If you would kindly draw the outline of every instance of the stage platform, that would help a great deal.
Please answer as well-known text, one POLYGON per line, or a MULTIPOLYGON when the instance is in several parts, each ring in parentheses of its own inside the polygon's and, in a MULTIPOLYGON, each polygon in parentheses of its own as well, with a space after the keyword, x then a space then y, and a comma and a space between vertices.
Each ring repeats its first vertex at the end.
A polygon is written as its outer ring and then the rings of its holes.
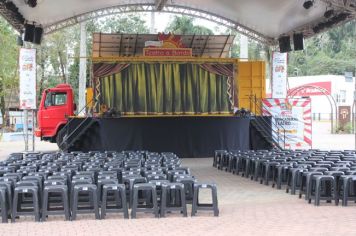
MULTIPOLYGON (((147 150, 155 152, 175 152, 180 158, 195 157, 203 157, 212 156, 215 150, 223 149, 228 150, 239 150, 258 149, 258 134, 250 126, 250 118, 245 117, 227 116, 196 116, 144 117, 99 118, 91 118, 94 124, 85 132, 70 150, 73 151, 79 150, 86 151, 101 150, 99 151, 110 150, 120 151, 125 150, 147 150)), ((68 127, 69 133, 77 128, 84 118, 71 118, 68 127)))

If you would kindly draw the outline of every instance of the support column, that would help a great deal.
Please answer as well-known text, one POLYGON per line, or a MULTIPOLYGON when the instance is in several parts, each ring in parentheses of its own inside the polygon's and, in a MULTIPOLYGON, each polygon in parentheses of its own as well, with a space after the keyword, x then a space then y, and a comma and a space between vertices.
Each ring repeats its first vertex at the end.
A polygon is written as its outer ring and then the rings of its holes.
POLYGON ((22 112, 24 112, 24 116, 23 127, 24 132, 25 148, 25 152, 29 151, 29 144, 28 140, 29 142, 28 135, 28 110, 26 109, 22 112))
POLYGON ((245 35, 241 34, 240 35, 240 58, 244 60, 248 60, 249 56, 248 58, 248 39, 245 35))
POLYGON ((80 38, 80 55, 79 76, 79 83, 78 106, 77 111, 80 112, 79 115, 84 115, 85 113, 86 100, 85 96, 86 84, 87 61, 87 48, 86 41, 87 37, 86 26, 86 22, 82 22, 80 25, 80 33, 81 31, 80 38))
POLYGON ((153 10, 151 13, 150 31, 150 34, 154 34, 156 33, 155 24, 155 13, 153 10))
POLYGON ((36 111, 34 110, 32 110, 32 130, 31 134, 32 138, 32 150, 34 153, 35 149, 35 132, 34 134, 35 130, 34 132, 36 126, 35 122, 36 118, 36 111))

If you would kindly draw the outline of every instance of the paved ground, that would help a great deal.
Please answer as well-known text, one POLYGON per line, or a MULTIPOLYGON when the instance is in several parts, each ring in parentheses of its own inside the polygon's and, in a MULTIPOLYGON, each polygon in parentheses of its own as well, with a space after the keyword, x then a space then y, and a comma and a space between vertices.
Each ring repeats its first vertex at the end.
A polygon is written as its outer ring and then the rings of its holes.
MULTIPOLYGON (((0 160, 6 158, 10 153, 17 152, 21 152, 25 150, 25 145, 24 141, 5 142, 1 141, 0 142, 0 160)), ((57 145, 53 143, 45 142, 43 142, 36 138, 35 143, 35 150, 40 151, 53 151, 58 149, 57 145)), ((30 150, 32 150, 32 143, 30 143, 29 146, 30 150)))
POLYGON ((325 150, 329 150, 332 149, 337 150, 344 149, 342 150, 351 149, 355 149, 355 135, 353 134, 331 134, 330 129, 331 131, 331 126, 330 122, 315 122, 314 120, 313 125, 313 138, 312 136, 313 144, 313 148, 317 148, 325 150))
MULTIPOLYGON (((80 216, 78 221, 66 222, 60 217, 50 218, 49 222, 35 223, 32 218, 26 218, 14 224, 0 224, 0 235, 115 235, 121 234, 134 235, 205 235, 267 235, 339 235, 356 235, 356 206, 344 207, 324 204, 318 207, 308 204, 303 200, 288 194, 283 190, 277 190, 229 173, 219 171, 212 167, 212 158, 204 159, 183 159, 183 165, 191 167, 193 173, 199 180, 217 183, 219 199, 220 217, 213 217, 211 213, 200 214, 196 217, 183 218, 178 215, 160 219, 155 219, 148 215, 138 215, 139 219, 125 220, 118 216, 103 220, 93 220, 93 216, 80 216)), ((314 148, 331 149, 354 149, 354 135, 330 135, 327 130, 330 125, 323 123, 314 125, 314 148)), ((22 142, 0 142, 0 159, 4 159, 9 153, 21 151, 25 148, 22 142)), ((56 145, 37 141, 36 145, 39 150, 56 150, 56 145)))
POLYGON ((78 221, 66 222, 61 217, 51 218, 49 222, 36 223, 30 218, 14 223, 0 225, 0 235, 111 235, 181 235, 263 235, 336 235, 356 235, 355 221, 356 221, 355 206, 344 207, 324 204, 319 207, 308 204, 303 200, 288 194, 283 190, 277 190, 241 177, 217 170, 211 166, 212 158, 204 159, 184 159, 184 165, 191 167, 194 175, 201 181, 213 181, 217 183, 219 200, 220 216, 215 218, 211 213, 204 213, 192 218, 190 216, 186 218, 176 215, 166 218, 156 219, 148 215, 138 215, 138 219, 125 220, 117 216, 111 219, 99 220, 93 220, 92 216, 80 217, 78 221))

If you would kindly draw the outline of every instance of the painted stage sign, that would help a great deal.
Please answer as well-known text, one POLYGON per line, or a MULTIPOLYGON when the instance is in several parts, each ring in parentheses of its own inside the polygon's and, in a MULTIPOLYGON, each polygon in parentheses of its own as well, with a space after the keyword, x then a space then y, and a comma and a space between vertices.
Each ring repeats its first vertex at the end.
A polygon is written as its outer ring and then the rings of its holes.
POLYGON ((304 148, 308 149, 312 147, 312 130, 311 107, 311 98, 305 98, 279 99, 275 99, 263 99, 263 115, 273 116, 273 123, 275 127, 272 128, 279 131, 278 132, 283 135, 285 132, 285 148, 290 149, 297 149, 304 148))

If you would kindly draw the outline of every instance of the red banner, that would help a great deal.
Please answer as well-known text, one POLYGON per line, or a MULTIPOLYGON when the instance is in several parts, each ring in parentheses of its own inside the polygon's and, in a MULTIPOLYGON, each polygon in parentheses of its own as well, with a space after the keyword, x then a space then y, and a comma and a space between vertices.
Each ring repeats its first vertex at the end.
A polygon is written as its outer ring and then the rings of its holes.
POLYGON ((305 84, 294 88, 289 89, 288 93, 291 94, 291 93, 296 96, 309 96, 324 95, 318 88, 319 88, 325 91, 326 94, 330 95, 331 93, 331 81, 328 81, 324 82, 317 82, 305 84), (292 92, 295 91, 297 92, 292 92))
POLYGON ((143 52, 144 56, 155 57, 191 57, 192 55, 192 49, 190 48, 144 48, 144 50, 143 52))

